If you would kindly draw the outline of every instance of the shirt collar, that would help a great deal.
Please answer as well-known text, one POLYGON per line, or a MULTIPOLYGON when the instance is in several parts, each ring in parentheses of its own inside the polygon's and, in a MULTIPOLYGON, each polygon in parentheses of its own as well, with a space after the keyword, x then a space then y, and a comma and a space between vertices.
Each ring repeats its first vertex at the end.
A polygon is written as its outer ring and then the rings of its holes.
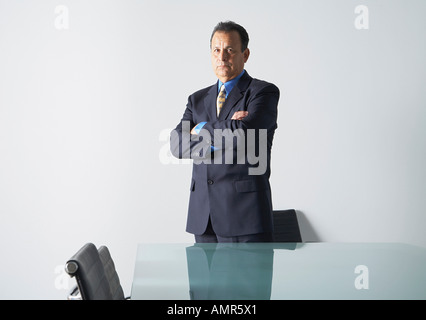
MULTIPOLYGON (((226 98, 228 95, 239 80, 243 75, 245 72, 245 70, 243 70, 237 77, 224 83, 226 92, 226 98)), ((218 83, 218 92, 219 92, 221 87, 223 83, 219 80, 218 83)))

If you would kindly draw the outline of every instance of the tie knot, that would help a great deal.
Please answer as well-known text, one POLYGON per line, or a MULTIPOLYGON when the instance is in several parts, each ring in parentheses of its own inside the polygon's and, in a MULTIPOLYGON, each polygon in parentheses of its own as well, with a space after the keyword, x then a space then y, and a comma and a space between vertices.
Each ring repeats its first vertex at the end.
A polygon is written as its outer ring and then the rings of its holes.
POLYGON ((223 92, 227 92, 225 90, 225 86, 223 83, 220 89, 221 94, 223 92))

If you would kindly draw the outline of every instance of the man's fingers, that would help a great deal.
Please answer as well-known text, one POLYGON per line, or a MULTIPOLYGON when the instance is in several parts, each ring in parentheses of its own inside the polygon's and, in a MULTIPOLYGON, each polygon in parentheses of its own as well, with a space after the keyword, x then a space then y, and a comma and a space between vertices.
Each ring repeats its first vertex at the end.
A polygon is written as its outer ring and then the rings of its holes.
POLYGON ((236 111, 233 115, 231 119, 232 120, 241 120, 247 116, 248 115, 248 111, 236 111))

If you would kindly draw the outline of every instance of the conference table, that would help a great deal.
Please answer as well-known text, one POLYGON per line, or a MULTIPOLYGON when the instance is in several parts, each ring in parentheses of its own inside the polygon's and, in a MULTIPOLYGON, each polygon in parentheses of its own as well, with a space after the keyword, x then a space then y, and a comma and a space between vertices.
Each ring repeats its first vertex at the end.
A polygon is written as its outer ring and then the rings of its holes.
POLYGON ((214 244, 144 243, 138 244, 131 293, 131 300, 292 300, 297 299, 310 300, 339 299, 385 300, 426 299, 426 248, 402 243, 343 243, 313 242, 309 243, 226 243, 214 244))

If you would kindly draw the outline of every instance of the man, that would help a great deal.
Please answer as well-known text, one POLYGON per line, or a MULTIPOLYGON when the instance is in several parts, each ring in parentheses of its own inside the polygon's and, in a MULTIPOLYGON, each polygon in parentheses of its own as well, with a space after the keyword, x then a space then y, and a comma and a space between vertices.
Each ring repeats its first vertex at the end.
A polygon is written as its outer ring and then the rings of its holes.
POLYGON ((248 47, 249 38, 245 29, 236 23, 230 21, 219 23, 214 29, 210 38, 212 66, 219 81, 214 85, 198 91, 190 96, 182 120, 171 133, 171 152, 175 157, 194 159, 187 224, 187 232, 195 234, 196 243, 211 242, 273 242, 272 201, 269 181, 270 173, 270 156, 274 132, 277 127, 277 106, 279 98, 279 90, 275 85, 250 77, 244 68, 250 54, 248 47))

